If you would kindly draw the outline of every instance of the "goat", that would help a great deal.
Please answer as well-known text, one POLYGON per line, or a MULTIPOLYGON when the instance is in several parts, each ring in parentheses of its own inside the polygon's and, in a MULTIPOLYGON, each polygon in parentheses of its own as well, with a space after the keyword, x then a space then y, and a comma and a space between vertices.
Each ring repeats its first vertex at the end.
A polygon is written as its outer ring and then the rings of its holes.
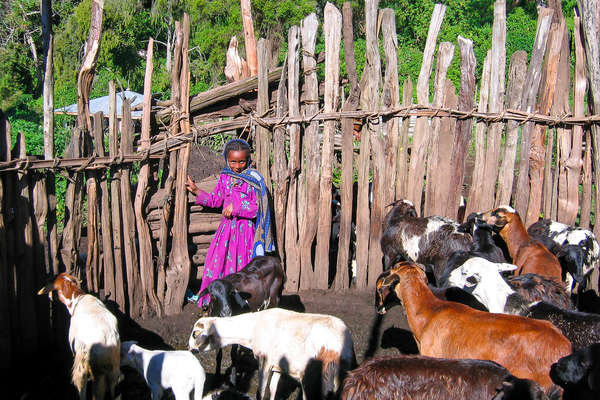
POLYGON ((469 252, 472 256, 485 258, 490 261, 499 263, 507 261, 502 248, 497 245, 493 235, 493 227, 484 222, 477 217, 477 213, 470 213, 465 222, 458 227, 458 231, 471 234, 473 240, 469 252))
POLYGON ((414 206, 409 200, 399 200, 394 203, 392 208, 385 217, 382 237, 380 243, 384 258, 384 269, 390 268, 393 262, 400 260, 412 261, 433 266, 433 272, 436 282, 439 280, 448 257, 454 252, 460 250, 468 251, 471 247, 472 239, 468 233, 458 231, 459 224, 445 217, 434 216, 423 218, 418 217, 414 206))
POLYGON ((451 272, 447 281, 449 285, 461 288, 472 294, 493 313, 520 314, 526 311, 529 304, 536 301, 545 301, 556 305, 562 308, 573 308, 569 294, 560 284, 553 280, 538 275, 532 274, 503 278, 501 273, 516 270, 516 266, 512 264, 500 263, 493 263, 481 258, 470 258, 462 265, 451 272))
POLYGON ((257 312, 222 318, 208 317, 200 318, 194 325, 189 340, 189 349, 193 351, 206 351, 216 349, 231 344, 239 344, 252 350, 259 363, 258 388, 257 399, 267 398, 267 388, 270 388, 270 398, 274 400, 280 374, 286 374, 300 381, 304 399, 336 397, 347 371, 356 365, 355 355, 350 331, 340 319, 327 315, 298 313, 278 308, 273 308, 257 312))
MULTIPOLYGON (((563 272, 571 288, 577 283, 585 290, 587 281, 591 276, 593 270, 597 270, 600 262, 600 247, 593 232, 587 229, 579 227, 574 227, 558 222, 547 219, 543 219, 531 225, 527 230, 530 236, 542 242, 559 260, 563 268, 563 272)), ((597 282, 591 282, 595 290, 597 290, 597 282)))
MULTIPOLYGON (((209 293, 210 300, 206 315, 216 317, 227 317, 258 310, 278 306, 285 279, 285 275, 279 258, 270 256, 256 256, 242 270, 211 282, 199 295, 199 299, 209 293)), ((235 360, 237 360, 238 348, 234 345, 231 350, 232 369, 231 374, 231 380, 234 385, 236 377, 235 360)), ((217 351, 216 374, 220 375, 222 356, 222 350, 217 351)))
POLYGON ((39 290, 38 294, 48 294, 52 300, 52 294, 56 292, 59 300, 65 305, 71 316, 69 331, 69 341, 70 347, 74 354, 74 362, 72 372, 72 380, 78 391, 81 399, 85 399, 87 395, 87 386, 88 380, 92 381, 93 397, 98 400, 103 400, 108 390, 109 398, 114 398, 115 390, 120 374, 120 338, 117 326, 117 319, 98 298, 84 292, 79 286, 76 278, 66 273, 60 273, 55 280, 39 290))
POLYGON ((561 281, 562 271, 561 266, 557 258, 540 242, 534 239, 528 234, 518 213, 512 208, 508 206, 502 206, 478 215, 484 222, 494 227, 506 244, 513 263, 518 266, 515 274, 520 275, 530 273, 534 273, 556 279, 557 281, 561 281))
POLYGON ((563 396, 563 400, 597 400, 600 396, 600 343, 596 343, 582 349, 576 350, 571 354, 560 359, 550 367, 550 375, 553 381, 564 389, 563 396))
MULTIPOLYGON (((376 287, 379 292, 393 290, 404 307, 408 323, 418 345, 420 354, 433 357, 454 358, 488 359, 504 366, 514 375, 520 378, 531 379, 546 388, 550 387, 551 381, 548 372, 551 364, 562 356, 571 353, 571 343, 550 322, 531 319, 515 315, 495 314, 478 311, 458 303, 439 300, 432 294, 427 285, 424 271, 416 263, 400 262, 392 269, 381 274, 376 283, 376 287)), ((386 303, 381 303, 376 305, 378 313, 386 314, 386 303)))
POLYGON ((507 369, 494 362, 482 360, 433 358, 424 356, 389 356, 367 360, 356 369, 349 372, 344 382, 341 400, 368 400, 372 399, 391 400, 409 399, 413 400, 444 399, 448 400, 479 399, 484 400, 493 399, 537 400, 545 397, 543 391, 537 383, 530 380, 519 379, 511 375, 507 369))
POLYGON ((552 304, 544 302, 537 302, 530 305, 527 310, 523 315, 530 318, 541 319, 549 321, 561 331, 571 342, 574 349, 582 348, 600 341, 600 315, 580 312, 571 310, 566 310, 559 308, 552 304))
POLYGON ((121 366, 127 366, 133 368, 143 377, 151 391, 153 400, 160 400, 166 388, 172 390, 176 400, 189 400, 190 391, 194 390, 194 400, 201 400, 205 379, 205 372, 197 358, 188 351, 170 351, 148 350, 138 346, 136 341, 126 341, 121 344, 121 366))

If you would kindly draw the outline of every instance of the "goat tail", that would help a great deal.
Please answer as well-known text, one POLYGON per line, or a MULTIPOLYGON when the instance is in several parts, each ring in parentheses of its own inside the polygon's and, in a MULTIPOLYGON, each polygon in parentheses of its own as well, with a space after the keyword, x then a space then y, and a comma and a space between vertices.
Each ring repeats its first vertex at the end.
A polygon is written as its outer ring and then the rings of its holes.
POLYGON ((72 381, 75 386, 80 393, 84 390, 86 384, 89 379, 93 379, 92 372, 89 361, 90 361, 90 354, 88 348, 80 348, 75 354, 75 356, 72 371, 72 381))

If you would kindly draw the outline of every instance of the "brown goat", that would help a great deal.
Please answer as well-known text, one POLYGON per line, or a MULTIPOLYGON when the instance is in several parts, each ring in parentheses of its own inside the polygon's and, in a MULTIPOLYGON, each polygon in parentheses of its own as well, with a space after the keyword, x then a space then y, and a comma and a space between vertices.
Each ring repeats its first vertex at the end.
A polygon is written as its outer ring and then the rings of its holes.
POLYGON ((433 295, 427 284, 425 274, 418 264, 409 262, 400 262, 392 269, 381 274, 376 283, 378 301, 376 306, 380 314, 386 313, 385 300, 388 292, 393 291, 405 308, 408 323, 422 355, 445 358, 479 359, 495 361, 505 367, 514 375, 520 378, 533 380, 548 388, 552 383, 548 374, 551 364, 563 356, 571 352, 571 343, 553 325, 546 321, 540 321, 514 315, 496 314, 479 311, 458 303, 440 300, 433 295))
POLYGON ((356 369, 349 372, 345 380, 341 396, 341 400, 399 400, 403 399, 418 400, 438 399, 453 400, 501 399, 537 400, 546 397, 537 382, 517 378, 511 375, 507 369, 491 361, 462 359, 446 359, 421 356, 389 356, 367 360, 356 369))
POLYGON ((540 242, 532 238, 528 233, 519 215, 515 210, 508 206, 502 206, 481 214, 479 217, 488 224, 494 227, 506 244, 513 263, 519 267, 515 272, 516 275, 523 275, 529 273, 533 273, 555 279, 559 282, 561 281, 562 269, 559 260, 540 242))

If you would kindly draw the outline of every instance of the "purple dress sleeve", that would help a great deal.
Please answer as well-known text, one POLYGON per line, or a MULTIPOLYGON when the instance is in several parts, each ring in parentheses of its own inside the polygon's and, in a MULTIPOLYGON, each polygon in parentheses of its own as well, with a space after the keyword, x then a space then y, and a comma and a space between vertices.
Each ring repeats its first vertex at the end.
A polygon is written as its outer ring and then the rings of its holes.
POLYGON ((226 182, 227 176, 223 175, 220 175, 217 184, 211 193, 202 191, 196 196, 195 204, 204 206, 212 208, 222 207, 226 192, 226 182))
POLYGON ((232 207, 233 205, 232 215, 239 218, 251 219, 255 218, 258 210, 258 200, 255 192, 251 186, 246 183, 242 185, 233 187, 231 199, 232 207))

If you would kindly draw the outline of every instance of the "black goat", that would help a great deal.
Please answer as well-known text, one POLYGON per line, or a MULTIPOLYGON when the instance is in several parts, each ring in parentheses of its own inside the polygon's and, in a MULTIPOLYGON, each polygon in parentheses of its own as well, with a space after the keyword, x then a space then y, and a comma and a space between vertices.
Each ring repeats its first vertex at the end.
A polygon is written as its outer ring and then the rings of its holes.
POLYGON ((561 358, 551 366, 550 372, 550 376, 554 383, 560 386, 564 389, 563 396, 563 400, 596 400, 600 398, 600 343, 596 343, 587 347, 575 351, 571 354, 561 358))

